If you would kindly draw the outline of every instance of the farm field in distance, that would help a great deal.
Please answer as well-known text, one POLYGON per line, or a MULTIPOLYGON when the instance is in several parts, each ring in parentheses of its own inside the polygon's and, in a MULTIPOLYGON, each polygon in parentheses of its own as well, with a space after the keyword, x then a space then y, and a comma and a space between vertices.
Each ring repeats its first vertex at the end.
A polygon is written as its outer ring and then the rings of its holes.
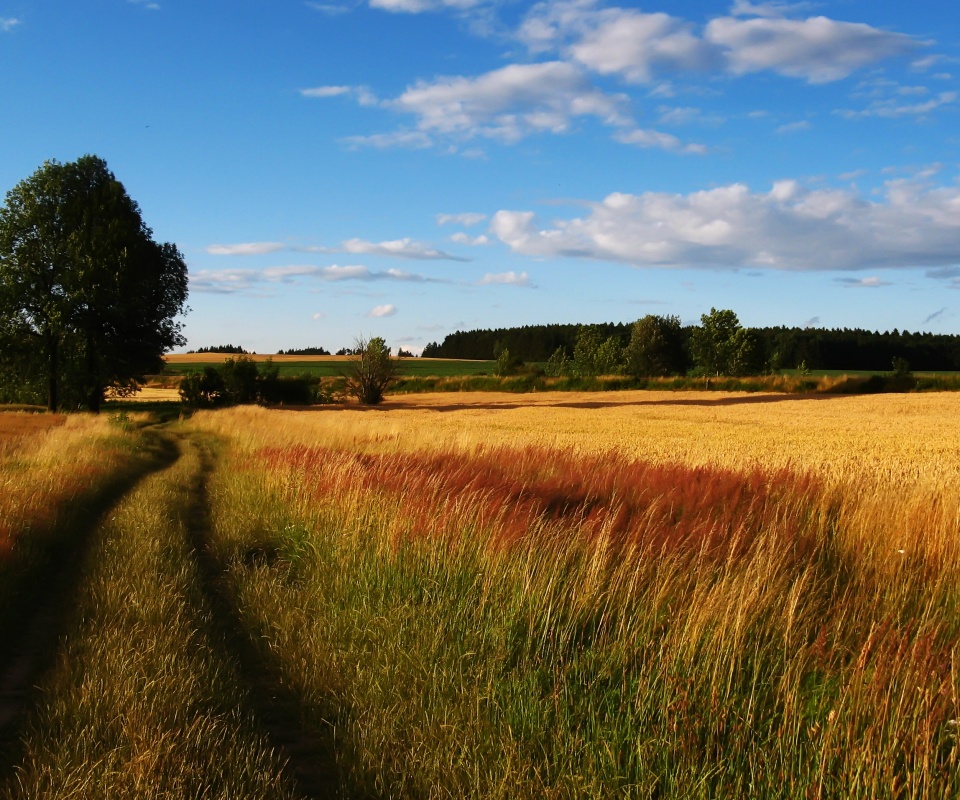
MULTIPOLYGON (((269 359, 278 367, 281 375, 315 375, 323 377, 332 377, 342 375, 353 357, 349 356, 318 356, 249 354, 249 357, 261 363, 269 359)), ((482 374, 492 374, 496 362, 490 361, 405 358, 399 360, 401 376, 454 376, 482 374)), ((222 363, 226 358, 237 357, 233 354, 203 353, 169 355, 165 356, 166 366, 162 375, 178 376, 200 371, 207 365, 222 363)))
MULTIPOLYGON (((334 405, 300 411, 237 406, 157 426, 148 414, 56 418, 0 413, 0 482, 35 501, 10 504, 2 568, 24 586, 51 571, 49 552, 73 540, 75 576, 53 652, 34 667, 14 723, 0 729, 0 797, 84 797, 94 788, 112 797, 213 796, 249 797, 702 798, 939 798, 960 795, 960 615, 960 395, 948 393, 851 396, 639 391, 611 393, 449 393, 395 396, 376 408, 334 405), (66 435, 81 463, 100 465, 77 484, 76 458, 55 460, 66 435), (75 509, 62 523, 43 509, 75 509)), ((23 629, 7 621, 7 641, 21 642, 23 629)), ((8 606, 38 601, 22 590, 8 606)))

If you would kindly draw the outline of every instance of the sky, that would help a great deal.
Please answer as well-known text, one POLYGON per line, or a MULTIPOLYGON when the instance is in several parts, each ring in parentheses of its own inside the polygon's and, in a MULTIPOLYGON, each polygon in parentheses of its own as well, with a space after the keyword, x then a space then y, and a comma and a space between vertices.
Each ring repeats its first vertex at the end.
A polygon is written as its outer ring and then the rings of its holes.
POLYGON ((230 343, 263 353, 298 347, 350 348, 358 337, 383 336, 392 347, 414 351, 457 330, 551 323, 630 322, 648 314, 673 315, 692 325, 713 307, 733 309, 743 324, 960 333, 960 16, 952 0, 890 0, 626 2, 467 0, 0 0, 0 190, 4 193, 48 160, 71 161, 88 152, 102 157, 139 206, 156 240, 177 243, 189 267, 188 349, 230 343))

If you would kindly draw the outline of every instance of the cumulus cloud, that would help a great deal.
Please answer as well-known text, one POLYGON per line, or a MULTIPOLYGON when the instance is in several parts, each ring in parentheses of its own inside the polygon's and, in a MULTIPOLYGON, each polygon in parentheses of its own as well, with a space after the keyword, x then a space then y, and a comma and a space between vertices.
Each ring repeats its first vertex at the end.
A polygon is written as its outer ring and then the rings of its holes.
POLYGON ((540 258, 585 258, 621 262, 637 266, 802 270, 852 270, 925 266, 951 266, 960 263, 960 187, 932 188, 919 181, 896 180, 886 183, 883 198, 869 201, 850 189, 809 189, 789 180, 777 182, 768 192, 754 192, 741 183, 684 195, 651 192, 639 195, 615 193, 589 206, 589 214, 543 227, 531 211, 498 211, 491 220, 490 232, 516 252, 540 258))
POLYGON ((720 68, 736 76, 765 70, 819 84, 838 80, 865 66, 913 52, 921 43, 906 35, 879 29, 866 24, 838 21, 823 16, 795 19, 787 17, 812 7, 806 3, 768 3, 734 2, 730 15, 714 18, 700 31, 691 22, 663 13, 644 13, 634 9, 602 8, 590 0, 564 0, 536 4, 518 29, 518 37, 534 52, 556 51, 599 74, 616 74, 630 82, 649 83, 664 73, 720 68))
POLYGON ((441 213, 436 215, 436 220, 438 225, 457 224, 467 227, 470 227, 481 223, 487 219, 487 214, 471 212, 466 213, 452 214, 445 214, 441 213))
POLYGON ((395 305, 391 304, 385 304, 376 306, 368 312, 367 316, 374 318, 382 318, 392 316, 397 313, 397 309, 395 305))
POLYGON ((528 288, 533 288, 533 284, 531 284, 528 273, 522 272, 509 271, 502 273, 487 273, 475 284, 479 286, 492 285, 507 285, 528 288))
POLYGON ((846 77, 859 68, 890 58, 909 54, 919 45, 915 40, 903 34, 884 31, 862 23, 841 22, 820 16, 801 20, 765 17, 746 19, 728 17, 711 20, 704 29, 706 39, 723 50, 729 71, 738 75, 769 70, 787 76, 806 79, 810 83, 826 83, 846 77))
POLYGON ((21 24, 21 20, 17 18, 6 18, 0 17, 0 32, 6 32, 10 31, 17 26, 21 24))
POLYGON ((323 312, 316 312, 310 316, 312 320, 317 321, 324 319, 327 315, 323 312))
POLYGON ((286 244, 275 242, 253 242, 251 243, 225 244, 211 244, 205 248, 206 252, 213 255, 221 255, 244 256, 268 254, 286 249, 286 244))
POLYGON ((559 2, 537 4, 519 27, 518 36, 533 52, 556 50, 601 74, 620 74, 633 82, 648 82, 658 70, 679 70, 703 68, 711 62, 713 55, 710 46, 697 36, 691 23, 664 13, 644 13, 636 10, 617 8, 600 8, 588 0, 563 0, 559 2))
POLYGON ((489 244, 489 238, 485 235, 479 235, 475 237, 472 237, 467 234, 462 232, 458 232, 450 236, 450 240, 453 242, 469 246, 484 246, 489 244))
POLYGON ((627 99, 620 95, 609 95, 591 86, 581 72, 571 64, 559 61, 531 64, 512 64, 476 77, 445 77, 430 81, 419 81, 394 100, 385 101, 385 105, 399 112, 414 115, 421 134, 466 139, 478 137, 513 143, 531 134, 545 132, 562 133, 569 129, 572 119, 580 117, 593 117, 608 125, 624 125, 629 121, 621 110, 627 99))

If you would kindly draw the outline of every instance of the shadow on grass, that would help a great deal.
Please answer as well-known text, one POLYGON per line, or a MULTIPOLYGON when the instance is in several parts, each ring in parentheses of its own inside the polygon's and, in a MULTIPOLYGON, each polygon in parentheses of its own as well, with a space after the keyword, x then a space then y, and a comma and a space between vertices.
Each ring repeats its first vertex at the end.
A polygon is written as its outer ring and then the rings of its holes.
POLYGON ((215 632, 239 668, 240 677, 249 694, 250 709, 275 748, 285 757, 290 775, 303 795, 309 798, 330 798, 353 795, 349 791, 341 793, 340 776, 337 763, 334 733, 336 726, 332 721, 326 730, 314 731, 304 724, 304 699, 284 681, 283 670, 275 656, 246 626, 240 610, 236 605, 223 564, 216 558, 210 546, 211 522, 207 483, 213 468, 213 456, 204 444, 192 440, 187 446, 198 447, 201 464, 190 488, 191 501, 187 513, 188 536, 201 577, 203 596, 213 614, 215 632))
POLYGON ((119 472, 95 490, 64 504, 55 529, 32 532, 21 540, 23 551, 14 562, 8 562, 0 568, 4 602, 0 615, 0 780, 8 777, 22 755, 21 728, 34 697, 40 677, 53 664, 59 640, 67 630, 71 617, 71 603, 78 589, 85 562, 96 533, 108 512, 146 476, 170 465, 179 458, 176 447, 167 439, 147 430, 143 435, 144 447, 125 469, 119 472))

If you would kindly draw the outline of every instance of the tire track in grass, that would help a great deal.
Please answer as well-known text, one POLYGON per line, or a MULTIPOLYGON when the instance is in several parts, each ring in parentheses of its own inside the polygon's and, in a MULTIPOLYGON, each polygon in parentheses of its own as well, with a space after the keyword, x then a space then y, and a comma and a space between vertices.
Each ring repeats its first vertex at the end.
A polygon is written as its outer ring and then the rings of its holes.
POLYGON ((51 665, 56 653, 57 642, 66 630, 72 600, 76 595, 86 559, 97 531, 109 513, 148 476, 170 466, 179 456, 176 446, 166 438, 145 431, 144 440, 147 457, 134 462, 128 470, 114 477, 90 500, 51 549, 35 565, 15 606, 5 614, 6 624, 0 626, 0 764, 0 778, 6 776, 16 764, 21 750, 21 728, 35 696, 39 680, 51 665))
POLYGON ((197 448, 201 465, 190 488, 190 506, 187 512, 187 534, 201 576, 203 592, 228 650, 236 660, 255 716, 277 750, 285 756, 289 770, 300 792, 310 799, 341 797, 332 730, 326 735, 305 730, 302 723, 302 699, 285 685, 280 668, 252 638, 233 599, 226 577, 225 567, 217 558, 210 545, 211 524, 208 479, 214 468, 214 460, 209 448, 194 439, 185 439, 186 445, 197 448))

